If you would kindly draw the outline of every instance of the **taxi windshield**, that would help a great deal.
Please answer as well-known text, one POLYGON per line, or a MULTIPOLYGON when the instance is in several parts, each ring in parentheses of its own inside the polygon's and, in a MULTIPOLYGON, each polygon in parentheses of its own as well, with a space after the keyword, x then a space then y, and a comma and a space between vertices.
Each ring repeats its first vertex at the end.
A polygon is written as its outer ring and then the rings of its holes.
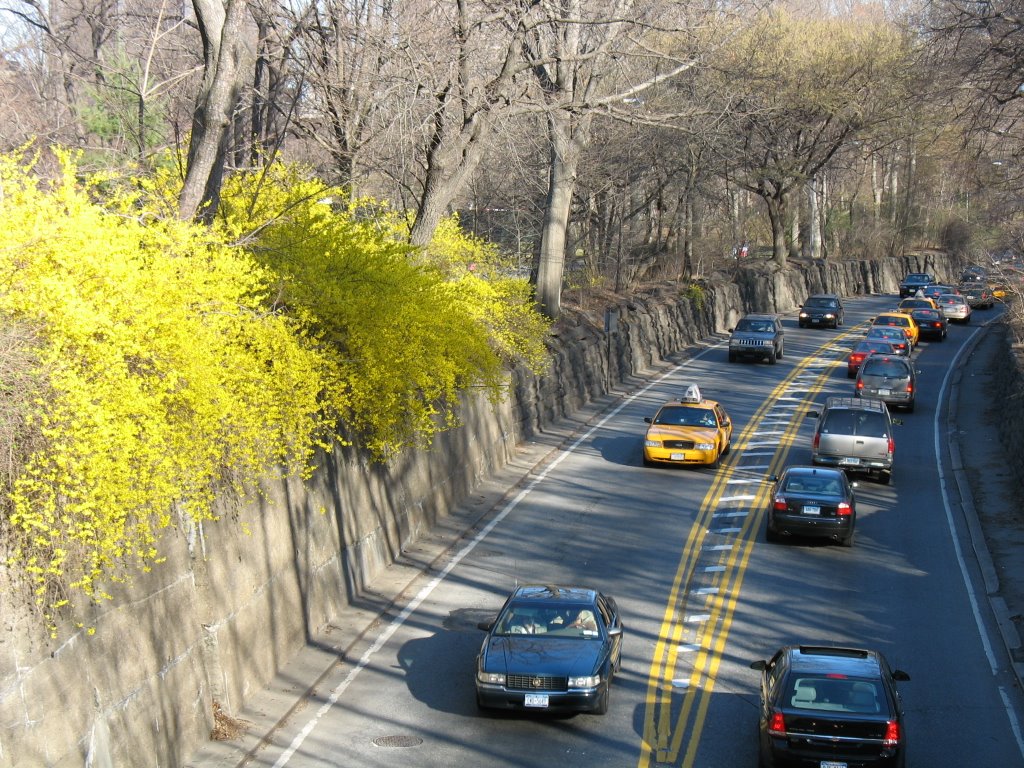
POLYGON ((683 426, 696 426, 713 427, 717 426, 717 420, 713 409, 701 408, 668 406, 661 409, 654 421, 658 425, 683 426))

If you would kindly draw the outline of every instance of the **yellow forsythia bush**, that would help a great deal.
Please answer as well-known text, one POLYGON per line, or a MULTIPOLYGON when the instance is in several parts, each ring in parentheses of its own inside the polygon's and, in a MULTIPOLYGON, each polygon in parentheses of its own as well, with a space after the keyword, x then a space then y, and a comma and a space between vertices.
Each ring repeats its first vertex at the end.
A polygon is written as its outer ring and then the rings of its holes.
POLYGON ((404 242, 405 218, 367 202, 352 203, 293 168, 275 164, 261 173, 229 176, 215 223, 204 228, 173 217, 178 179, 160 172, 125 183, 112 179, 78 177, 73 156, 60 155, 62 174, 44 181, 27 153, 0 157, 0 323, 16 332, 1 334, 25 347, 19 355, 0 350, 0 364, 18 360, 25 371, 0 371, 5 387, 21 381, 25 413, 16 419, 18 436, 3 487, 2 545, 7 564, 28 576, 50 623, 73 589, 95 600, 106 597, 102 586, 160 561, 157 541, 162 528, 212 518, 217 496, 245 496, 264 478, 309 470, 317 449, 350 434, 381 460, 408 446, 429 444, 432 435, 454 422, 451 408, 463 388, 485 386, 495 397, 502 392, 504 359, 542 365, 547 324, 534 308, 526 282, 503 277, 496 251, 460 232, 456 220, 445 222, 432 248, 416 253, 404 242))

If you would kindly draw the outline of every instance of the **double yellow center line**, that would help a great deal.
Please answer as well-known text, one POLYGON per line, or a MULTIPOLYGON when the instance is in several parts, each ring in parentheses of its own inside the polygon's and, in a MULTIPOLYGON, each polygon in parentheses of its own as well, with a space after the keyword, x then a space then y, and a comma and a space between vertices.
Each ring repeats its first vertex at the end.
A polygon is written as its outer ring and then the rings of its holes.
POLYGON ((822 389, 841 357, 835 351, 836 342, 862 329, 854 328, 839 336, 835 336, 813 356, 804 359, 770 394, 733 444, 737 447, 722 464, 692 526, 672 583, 648 677, 639 768, 666 764, 692 767, 737 603, 746 567, 758 533, 771 485, 764 479, 781 471, 801 424, 803 411, 822 389), (771 457, 768 465, 747 469, 739 463, 760 445, 754 439, 766 431, 769 414, 780 409, 790 410, 783 431, 771 430, 773 439, 765 442, 771 457), (727 496, 728 489, 752 485, 756 491, 727 496), (800 378, 809 378, 811 383, 797 384, 800 378), (823 356, 831 347, 831 357, 823 356))

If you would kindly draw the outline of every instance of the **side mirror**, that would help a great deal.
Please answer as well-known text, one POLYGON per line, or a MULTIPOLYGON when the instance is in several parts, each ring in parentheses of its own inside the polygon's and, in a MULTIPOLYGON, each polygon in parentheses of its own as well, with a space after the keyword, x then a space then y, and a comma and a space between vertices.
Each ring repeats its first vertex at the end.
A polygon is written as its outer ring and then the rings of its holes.
POLYGON ((818 411, 814 410, 810 410, 806 412, 806 416, 818 418, 820 414, 818 411))
POLYGON ((623 628, 620 623, 620 625, 609 627, 607 631, 609 636, 612 637, 620 636, 623 632, 623 628))
POLYGON ((721 423, 721 427, 729 427, 731 423, 729 420, 723 420, 721 423))
POLYGON ((768 480, 772 482, 777 482, 779 478, 778 477, 777 475, 769 475, 768 480))
POLYGON ((652 423, 652 417, 647 416, 649 417, 644 417, 644 422, 649 424, 652 423))
POLYGON ((477 623, 477 628, 484 631, 490 631, 494 624, 494 619, 485 621, 481 621, 477 623))
POLYGON ((901 670, 894 670, 892 673, 892 680, 899 682, 906 682, 911 680, 909 674, 901 670))
POLYGON ((767 660, 756 660, 758 661, 751 662, 749 666, 751 669, 760 670, 764 670, 767 666, 767 660))

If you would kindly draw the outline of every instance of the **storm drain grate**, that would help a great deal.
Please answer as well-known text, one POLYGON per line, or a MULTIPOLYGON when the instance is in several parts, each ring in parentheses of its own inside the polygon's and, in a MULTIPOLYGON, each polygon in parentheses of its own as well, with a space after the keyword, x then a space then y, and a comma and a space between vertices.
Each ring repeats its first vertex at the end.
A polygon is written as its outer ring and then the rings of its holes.
POLYGON ((392 735, 379 737, 373 740, 374 745, 379 747, 396 748, 405 748, 417 746, 423 743, 420 737, 409 735, 392 735))

